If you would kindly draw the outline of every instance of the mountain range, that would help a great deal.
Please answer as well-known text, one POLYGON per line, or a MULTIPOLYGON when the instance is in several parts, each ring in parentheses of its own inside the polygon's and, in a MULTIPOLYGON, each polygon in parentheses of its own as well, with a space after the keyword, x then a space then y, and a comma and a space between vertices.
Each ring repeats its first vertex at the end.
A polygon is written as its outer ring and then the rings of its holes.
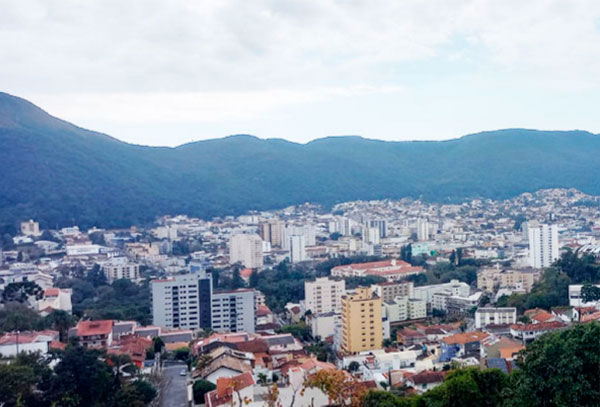
POLYGON ((120 227, 146 223, 163 214, 185 214, 206 218, 224 215, 236 215, 253 209, 268 210, 306 202, 319 203, 328 206, 342 201, 409 197, 442 202, 454 202, 472 198, 508 198, 524 192, 553 187, 573 187, 591 194, 600 194, 600 136, 584 131, 549 131, 510 129, 478 133, 447 141, 384 142, 354 136, 321 138, 303 145, 279 139, 263 140, 246 134, 190 143, 173 148, 132 145, 103 134, 81 128, 52 116, 26 100, 0 92, 0 227, 15 226, 19 220, 38 219, 45 228, 77 224, 81 226, 120 227))

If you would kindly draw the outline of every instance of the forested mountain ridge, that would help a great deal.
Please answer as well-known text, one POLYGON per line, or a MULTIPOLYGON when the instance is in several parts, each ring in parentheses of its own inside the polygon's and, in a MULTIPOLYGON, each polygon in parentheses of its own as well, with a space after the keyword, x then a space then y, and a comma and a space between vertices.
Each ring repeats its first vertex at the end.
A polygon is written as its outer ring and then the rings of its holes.
POLYGON ((411 197, 444 202, 473 198, 508 198, 524 192, 553 187, 573 187, 591 194, 600 194, 600 136, 583 131, 545 131, 513 129, 479 133, 448 141, 406 142, 387 142, 354 137, 329 137, 302 144, 276 139, 263 140, 251 136, 241 135, 190 143, 174 148, 131 145, 103 134, 83 129, 51 116, 28 101, 0 92, 0 227, 30 218, 38 219, 45 227, 70 225, 114 227, 147 222, 162 214, 186 214, 203 217, 241 213, 253 209, 272 209, 308 201, 328 205, 349 200, 411 197))

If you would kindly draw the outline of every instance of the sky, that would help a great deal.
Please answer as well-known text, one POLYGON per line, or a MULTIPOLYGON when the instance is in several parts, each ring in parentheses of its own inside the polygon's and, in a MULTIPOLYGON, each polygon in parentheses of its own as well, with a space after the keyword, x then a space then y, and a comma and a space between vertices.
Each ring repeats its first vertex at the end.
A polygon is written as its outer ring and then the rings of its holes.
POLYGON ((486 130, 518 127, 557 130, 580 129, 600 133, 600 1, 476 0, 417 1, 409 0, 113 0, 91 1, 67 0, 0 0, 0 90, 28 99, 55 116, 131 143, 167 146, 236 134, 251 134, 261 138, 281 138, 302 143, 326 136, 353 135, 386 140, 442 140, 486 130))

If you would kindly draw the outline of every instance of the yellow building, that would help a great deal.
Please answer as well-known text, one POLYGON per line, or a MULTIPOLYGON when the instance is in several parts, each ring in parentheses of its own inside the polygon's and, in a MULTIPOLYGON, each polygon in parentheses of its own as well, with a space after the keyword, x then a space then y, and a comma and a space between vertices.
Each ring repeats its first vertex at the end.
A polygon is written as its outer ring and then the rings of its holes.
POLYGON ((354 294, 349 294, 342 297, 342 330, 341 347, 344 352, 352 353, 382 348, 383 331, 382 328, 382 300, 367 287, 359 287, 354 294))

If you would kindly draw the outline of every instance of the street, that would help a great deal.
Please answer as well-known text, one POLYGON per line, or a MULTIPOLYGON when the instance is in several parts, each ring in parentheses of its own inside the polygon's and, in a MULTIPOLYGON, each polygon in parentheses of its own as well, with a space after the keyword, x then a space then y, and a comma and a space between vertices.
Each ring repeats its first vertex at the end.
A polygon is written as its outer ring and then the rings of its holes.
POLYGON ((182 363, 165 363, 162 373, 164 380, 164 385, 160 399, 160 407, 188 407, 187 396, 187 387, 186 382, 189 376, 180 376, 180 371, 186 368, 186 365, 182 363))

